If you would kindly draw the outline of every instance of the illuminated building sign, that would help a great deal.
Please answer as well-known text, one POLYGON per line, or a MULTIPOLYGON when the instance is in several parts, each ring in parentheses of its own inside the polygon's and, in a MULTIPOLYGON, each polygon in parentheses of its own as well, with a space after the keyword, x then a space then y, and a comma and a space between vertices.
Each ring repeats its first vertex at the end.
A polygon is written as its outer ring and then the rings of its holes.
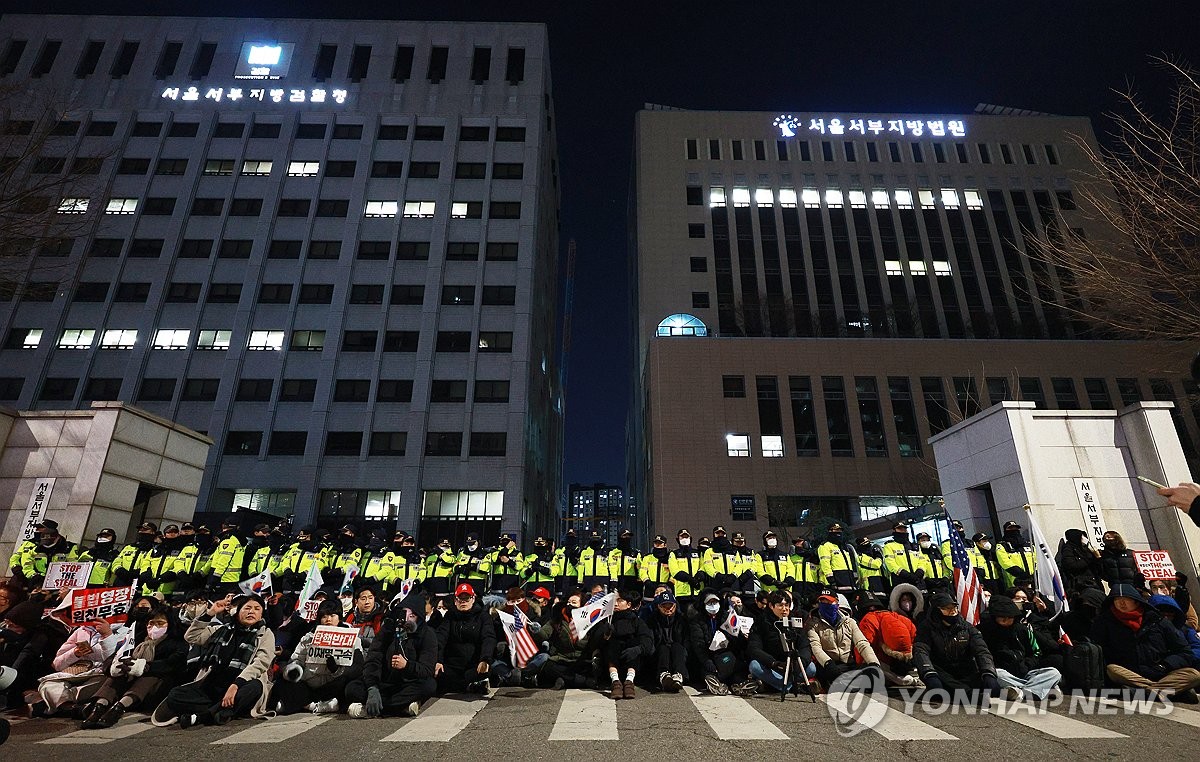
POLYGON ((832 135, 844 135, 857 132, 861 135, 869 133, 876 135, 883 133, 920 137, 927 134, 934 137, 966 137, 966 126, 963 120, 928 119, 916 118, 875 119, 861 116, 810 117, 806 119, 789 114, 781 114, 775 118, 772 124, 784 138, 794 137, 802 130, 832 135))
POLYGON ((176 101, 194 101, 207 100, 217 102, 236 102, 244 100, 279 103, 344 104, 348 96, 347 89, 307 88, 259 88, 227 87, 209 87, 202 89, 195 86, 185 87, 166 87, 161 94, 161 98, 176 101))
POLYGON ((258 79, 273 80, 282 78, 288 74, 294 47, 294 43, 254 42, 247 42, 243 44, 234 75, 235 79, 258 79))

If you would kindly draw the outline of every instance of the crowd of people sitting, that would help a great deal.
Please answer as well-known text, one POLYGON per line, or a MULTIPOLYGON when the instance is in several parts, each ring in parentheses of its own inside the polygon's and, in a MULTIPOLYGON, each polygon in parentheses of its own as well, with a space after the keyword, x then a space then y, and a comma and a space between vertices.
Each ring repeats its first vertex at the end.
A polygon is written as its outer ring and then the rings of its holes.
POLYGON ((803 536, 785 545, 769 530, 757 551, 719 525, 693 545, 690 531, 679 530, 672 548, 661 534, 645 554, 634 549, 628 530, 608 549, 599 533, 556 541, 537 536, 526 553, 507 532, 490 548, 474 533, 457 549, 446 539, 423 551, 408 533, 361 535, 352 524, 336 531, 259 524, 245 538, 232 516, 214 536, 203 526, 142 524, 133 543, 119 548, 114 530, 102 529, 88 548, 70 543, 49 519, 10 557, 10 576, 0 588, 0 686, 8 712, 76 717, 83 728, 110 728, 132 709, 147 712, 158 725, 223 724, 237 717, 268 717, 299 712, 344 713, 354 718, 418 715, 425 700, 448 693, 485 693, 497 687, 600 689, 619 700, 635 699, 640 690, 676 692, 689 684, 716 695, 827 689, 843 675, 861 672, 898 688, 960 690, 1017 700, 1043 701, 1063 691, 1114 687, 1194 703, 1200 679, 1200 637, 1184 574, 1173 580, 1144 580, 1118 532, 1105 532, 1102 548, 1092 548, 1083 530, 1066 531, 1056 557, 1071 605, 1060 608, 1034 586, 1036 558, 1019 524, 1005 523, 1000 543, 951 522, 982 585, 982 617, 976 627, 959 612, 950 547, 898 523, 886 542, 850 541, 841 525, 832 524, 815 547, 803 536), (54 611, 65 592, 43 588, 49 564, 63 560, 92 562, 88 588, 137 585, 130 607, 116 623, 103 619, 73 625, 54 611), (316 627, 346 628, 358 635, 349 658, 313 655, 316 627), (613 593, 612 611, 594 626, 581 627, 573 612, 602 602, 613 593), (516 654, 506 620, 527 634, 528 651, 516 654), (270 571, 270 590, 245 592, 247 582, 270 571), (326 585, 306 591, 315 567, 326 585))

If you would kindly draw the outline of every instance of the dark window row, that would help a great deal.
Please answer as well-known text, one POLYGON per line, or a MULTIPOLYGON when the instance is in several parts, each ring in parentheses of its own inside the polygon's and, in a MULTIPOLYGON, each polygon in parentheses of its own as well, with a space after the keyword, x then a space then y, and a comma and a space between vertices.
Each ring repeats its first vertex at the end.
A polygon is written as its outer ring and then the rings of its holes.
MULTIPOLYGON (((997 157, 1002 164, 1058 165, 1060 161, 1059 150, 1055 144, 998 144, 998 157, 993 152, 993 144, 960 141, 927 143, 914 141, 865 142, 866 154, 858 150, 864 143, 853 140, 821 140, 816 143, 820 149, 819 155, 824 162, 858 162, 879 163, 881 153, 880 146, 885 146, 891 163, 948 163, 950 155, 959 163, 992 164, 997 157), (927 156, 924 148, 932 144, 932 157, 927 156)), ((768 156, 768 140, 734 140, 710 139, 704 142, 708 151, 702 158, 700 148, 701 140, 690 138, 685 140, 685 156, 690 160, 767 160, 812 162, 814 153, 808 140, 777 140, 772 152, 768 156)))
MULTIPOLYGON (((249 258, 254 242, 247 239, 224 239, 218 244, 214 239, 184 239, 179 246, 177 256, 181 258, 210 258, 215 251, 220 258, 249 258)), ((301 259, 305 241, 274 239, 267 244, 267 259, 301 259)), ((392 257, 393 243, 389 241, 359 241, 356 258, 370 260, 388 260, 392 257)), ((450 241, 446 245, 446 259, 453 261, 478 261, 481 249, 479 242, 450 241)), ((337 240, 310 240, 308 244, 307 259, 340 259, 342 251, 342 242, 337 240)), ((430 242, 401 241, 394 245, 396 258, 400 260, 428 260, 430 256, 430 242)), ((487 242, 482 249, 486 261, 516 261, 518 253, 518 244, 514 242, 487 242)), ((88 250, 88 256, 96 258, 119 257, 125 245, 125 240, 117 238, 95 238, 88 250)), ((128 256, 138 258, 156 258, 162 255, 164 240, 135 238, 130 241, 128 256)), ((42 256, 67 256, 73 243, 67 240, 48 242, 38 254, 42 256)))

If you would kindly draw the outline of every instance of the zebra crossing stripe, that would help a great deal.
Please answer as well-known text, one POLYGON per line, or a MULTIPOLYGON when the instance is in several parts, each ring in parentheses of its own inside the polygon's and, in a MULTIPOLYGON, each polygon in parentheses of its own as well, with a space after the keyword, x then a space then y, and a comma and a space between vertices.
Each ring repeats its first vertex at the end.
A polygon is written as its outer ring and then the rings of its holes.
POLYGON ((1008 702, 992 699, 987 709, 987 713, 1016 723, 1056 738, 1073 739, 1105 739, 1126 738, 1126 735, 1062 715, 1046 711, 1030 703, 1016 702, 1008 702))
POLYGON ((442 698, 425 708, 421 713, 398 730, 380 740, 384 742, 445 742, 451 740, 469 725, 475 716, 489 701, 485 698, 466 700, 459 700, 442 698))
POLYGON ((1161 718, 1191 727, 1200 728, 1200 711, 1182 709, 1178 705, 1174 705, 1169 712, 1162 704, 1146 705, 1141 702, 1126 702, 1116 699, 1101 699, 1100 703, 1127 711, 1131 711, 1144 716, 1161 718))
POLYGON ((608 695, 592 690, 568 689, 565 693, 552 731, 549 737, 549 741, 602 740, 619 740, 616 704, 608 695))
POLYGON ((282 742, 318 726, 333 718, 332 714, 314 715, 309 714, 285 719, 275 718, 268 721, 257 721, 254 726, 224 738, 212 742, 213 745, 260 744, 272 744, 282 742))
POLYGON ((836 711, 844 720, 848 720, 847 728, 848 734, 856 734, 867 728, 889 740, 959 740, 956 736, 896 710, 885 702, 872 698, 871 701, 884 705, 886 710, 881 719, 872 726, 858 723, 853 713, 847 710, 848 695, 844 694, 823 694, 819 698, 836 711))
POLYGON ((788 740, 788 736, 767 720, 746 701, 740 697, 705 695, 690 686, 683 688, 696 708, 712 730, 720 740, 788 740))
POLYGON ((148 722, 139 722, 147 716, 143 714, 126 714, 117 725, 106 729, 80 730, 40 741, 37 743, 59 745, 96 745, 105 744, 131 737, 155 727, 148 722))

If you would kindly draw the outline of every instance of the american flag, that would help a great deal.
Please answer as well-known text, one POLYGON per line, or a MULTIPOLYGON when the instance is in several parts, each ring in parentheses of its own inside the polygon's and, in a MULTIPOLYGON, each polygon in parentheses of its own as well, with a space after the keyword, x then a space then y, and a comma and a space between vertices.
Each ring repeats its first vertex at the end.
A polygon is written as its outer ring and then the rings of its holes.
POLYGON ((966 621, 977 626, 980 621, 981 595, 981 585, 976 571, 971 563, 960 534, 951 525, 949 539, 953 569, 953 575, 956 597, 960 613, 966 621))
POLYGON ((531 658, 538 653, 538 648, 526 626, 527 620, 518 606, 513 608, 512 623, 505 622, 507 637, 512 655, 513 666, 519 669, 525 667, 531 658))

